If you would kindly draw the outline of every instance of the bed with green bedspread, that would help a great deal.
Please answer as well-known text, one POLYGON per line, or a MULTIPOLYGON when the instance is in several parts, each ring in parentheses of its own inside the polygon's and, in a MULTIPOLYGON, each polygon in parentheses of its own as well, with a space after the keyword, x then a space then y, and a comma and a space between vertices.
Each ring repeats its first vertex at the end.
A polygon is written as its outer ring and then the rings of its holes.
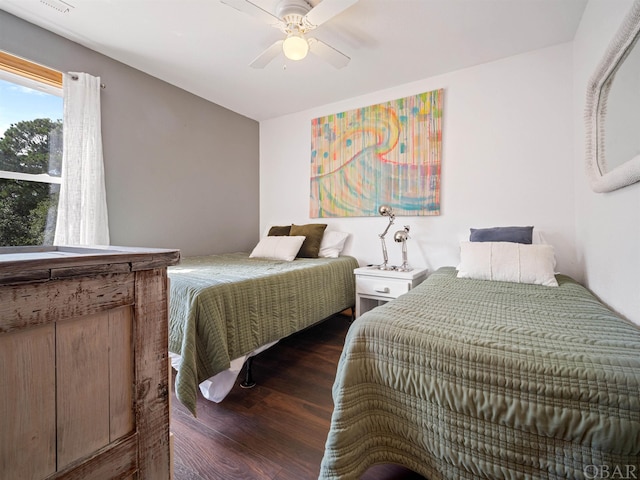
POLYGON ((333 389, 334 409, 320 474, 321 479, 355 480, 374 463, 400 463, 431 480, 445 479, 602 478, 605 472, 619 472, 617 478, 640 478, 640 329, 615 315, 584 288, 567 276, 557 275, 559 287, 552 287, 456 278, 456 269, 448 267, 437 270, 422 284, 396 300, 366 313, 355 321, 348 332, 333 389))
POLYGON ((181 356, 181 364, 176 376, 175 388, 178 399, 194 413, 198 386, 201 382, 228 368, 231 361, 271 342, 276 341, 322 320, 355 304, 355 284, 353 270, 359 266, 356 259, 349 256, 334 258, 298 258, 291 262, 250 258, 248 253, 230 254, 182 258, 180 265, 168 268, 170 283, 169 320, 169 351, 181 356))

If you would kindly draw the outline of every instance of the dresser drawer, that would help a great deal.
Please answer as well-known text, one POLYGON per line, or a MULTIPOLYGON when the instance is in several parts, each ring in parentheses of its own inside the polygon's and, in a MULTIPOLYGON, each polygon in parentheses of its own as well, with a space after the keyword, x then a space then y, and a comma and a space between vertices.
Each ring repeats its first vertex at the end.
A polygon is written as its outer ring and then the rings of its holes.
POLYGON ((407 280, 386 278, 366 277, 358 276, 356 282, 356 294, 369 295, 383 297, 395 298, 409 291, 411 287, 411 282, 407 280))

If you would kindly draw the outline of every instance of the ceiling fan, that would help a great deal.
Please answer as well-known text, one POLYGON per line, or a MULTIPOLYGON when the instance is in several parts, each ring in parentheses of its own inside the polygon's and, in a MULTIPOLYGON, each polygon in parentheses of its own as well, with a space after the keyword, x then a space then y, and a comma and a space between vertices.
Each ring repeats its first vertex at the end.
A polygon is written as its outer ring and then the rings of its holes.
POLYGON ((334 48, 318 39, 306 37, 306 33, 316 28, 340 13, 359 0, 324 0, 313 8, 304 0, 281 0, 276 6, 274 15, 247 0, 219 0, 224 4, 255 17, 280 30, 286 34, 285 38, 275 42, 249 64, 254 68, 263 68, 282 52, 289 60, 300 60, 306 57, 309 51, 337 68, 341 68, 349 64, 350 58, 334 48))

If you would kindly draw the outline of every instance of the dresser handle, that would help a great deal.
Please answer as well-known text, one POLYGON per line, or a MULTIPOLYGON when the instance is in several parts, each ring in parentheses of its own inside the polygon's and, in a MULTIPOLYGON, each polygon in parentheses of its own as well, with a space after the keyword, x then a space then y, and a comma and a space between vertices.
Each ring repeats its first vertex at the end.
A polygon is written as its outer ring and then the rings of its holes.
POLYGON ((380 288, 375 288, 375 291, 379 293, 388 293, 390 292, 390 288, 388 287, 378 287, 380 288))

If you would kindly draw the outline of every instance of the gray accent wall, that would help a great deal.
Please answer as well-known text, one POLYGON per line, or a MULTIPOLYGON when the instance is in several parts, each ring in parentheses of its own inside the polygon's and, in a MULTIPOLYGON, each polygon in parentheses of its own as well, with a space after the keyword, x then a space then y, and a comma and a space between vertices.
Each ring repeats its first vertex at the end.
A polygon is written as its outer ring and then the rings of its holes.
POLYGON ((257 242, 259 235, 259 123, 224 108, 20 19, 0 10, 0 49, 13 54, 64 72, 79 71, 99 76, 106 87, 102 93, 102 131, 111 245, 179 248, 183 256, 251 250, 257 242))

